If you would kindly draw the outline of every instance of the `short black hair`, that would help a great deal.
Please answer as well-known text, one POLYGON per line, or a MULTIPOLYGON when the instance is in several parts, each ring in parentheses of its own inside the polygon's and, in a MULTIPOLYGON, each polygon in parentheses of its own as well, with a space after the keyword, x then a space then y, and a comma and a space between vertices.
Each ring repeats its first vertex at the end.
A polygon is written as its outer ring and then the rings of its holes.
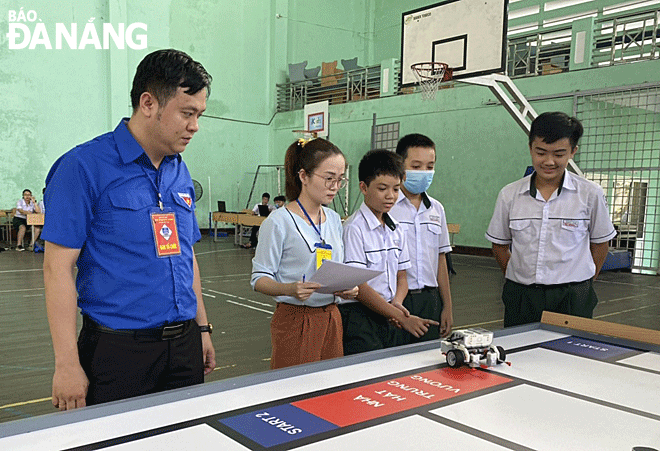
POLYGON ((358 169, 359 182, 364 182, 367 186, 377 177, 381 175, 389 175, 403 180, 405 173, 403 162, 401 156, 391 151, 383 149, 378 149, 367 152, 360 161, 358 169))
POLYGON ((396 148, 396 152, 404 161, 407 157, 408 149, 414 147, 433 148, 435 151, 435 143, 428 137, 424 135, 415 133, 406 135, 399 140, 396 148))
POLYGON ((175 95, 178 88, 188 88, 183 91, 190 96, 206 88, 207 99, 210 93, 211 76, 200 63, 195 61, 187 53, 174 49, 165 49, 150 53, 141 61, 136 70, 130 95, 133 111, 139 107, 141 94, 148 92, 154 96, 161 108, 175 95))
POLYGON ((263 198, 264 197, 268 198, 269 200, 271 196, 270 195, 268 192, 264 192, 261 197, 263 198))
POLYGON ((285 196, 281 195, 279 195, 274 198, 274 202, 279 202, 277 201, 286 202, 286 200, 285 196))
POLYGON ((532 122, 529 137, 529 146, 531 147, 533 140, 538 137, 547 144, 551 144, 563 138, 568 138, 572 149, 576 147, 583 134, 583 127, 581 123, 577 118, 569 116, 562 112, 547 112, 541 114, 532 122))

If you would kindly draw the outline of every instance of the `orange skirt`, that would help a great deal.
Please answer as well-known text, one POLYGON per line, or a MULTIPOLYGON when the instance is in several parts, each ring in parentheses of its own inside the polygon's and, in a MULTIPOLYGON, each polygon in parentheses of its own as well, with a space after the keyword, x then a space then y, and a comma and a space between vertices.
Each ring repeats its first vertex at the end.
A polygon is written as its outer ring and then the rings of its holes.
POLYGON ((271 321, 271 340, 272 344, 271 369, 281 368, 344 356, 342 339, 343 333, 341 316, 335 304, 319 307, 301 306, 283 303, 278 303, 276 310, 271 321))

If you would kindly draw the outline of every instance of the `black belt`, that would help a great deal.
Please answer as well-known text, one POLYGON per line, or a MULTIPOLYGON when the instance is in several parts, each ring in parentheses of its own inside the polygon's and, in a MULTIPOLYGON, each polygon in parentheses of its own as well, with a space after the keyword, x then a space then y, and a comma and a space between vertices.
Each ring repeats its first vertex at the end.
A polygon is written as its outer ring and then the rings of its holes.
POLYGON ((189 328, 193 321, 193 319, 181 322, 171 323, 158 328, 144 329, 113 329, 99 324, 87 316, 83 314, 83 328, 94 330, 101 332, 122 335, 130 335, 136 338, 146 338, 160 340, 174 339, 182 336, 189 328))
POLYGON ((423 292, 427 292, 435 290, 438 290, 438 287, 434 287, 426 286, 425 287, 421 289, 409 290, 408 293, 411 294, 420 294, 423 292))
POLYGON ((531 284, 527 285, 516 282, 506 278, 507 281, 520 286, 531 288, 543 289, 564 288, 571 286, 587 285, 592 282, 593 279, 589 279, 582 281, 569 282, 558 284, 531 284))

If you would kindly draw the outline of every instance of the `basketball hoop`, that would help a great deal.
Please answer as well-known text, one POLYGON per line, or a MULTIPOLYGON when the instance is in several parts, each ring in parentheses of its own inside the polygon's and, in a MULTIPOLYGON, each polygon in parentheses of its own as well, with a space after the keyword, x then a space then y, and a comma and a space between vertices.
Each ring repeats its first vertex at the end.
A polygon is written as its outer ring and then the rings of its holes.
POLYGON ((437 91, 441 82, 451 80, 452 75, 452 71, 446 63, 436 62, 424 62, 420 63, 411 64, 411 70, 413 71, 422 94, 422 100, 431 100, 435 99, 437 91))

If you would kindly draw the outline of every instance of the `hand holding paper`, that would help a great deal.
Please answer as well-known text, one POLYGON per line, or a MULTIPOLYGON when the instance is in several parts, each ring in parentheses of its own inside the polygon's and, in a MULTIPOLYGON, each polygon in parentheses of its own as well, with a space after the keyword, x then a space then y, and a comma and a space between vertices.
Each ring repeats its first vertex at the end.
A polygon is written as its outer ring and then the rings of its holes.
POLYGON ((375 270, 351 266, 343 263, 336 262, 326 259, 316 273, 307 281, 319 283, 322 287, 316 290, 317 293, 331 294, 340 291, 349 290, 366 282, 383 273, 375 270))

